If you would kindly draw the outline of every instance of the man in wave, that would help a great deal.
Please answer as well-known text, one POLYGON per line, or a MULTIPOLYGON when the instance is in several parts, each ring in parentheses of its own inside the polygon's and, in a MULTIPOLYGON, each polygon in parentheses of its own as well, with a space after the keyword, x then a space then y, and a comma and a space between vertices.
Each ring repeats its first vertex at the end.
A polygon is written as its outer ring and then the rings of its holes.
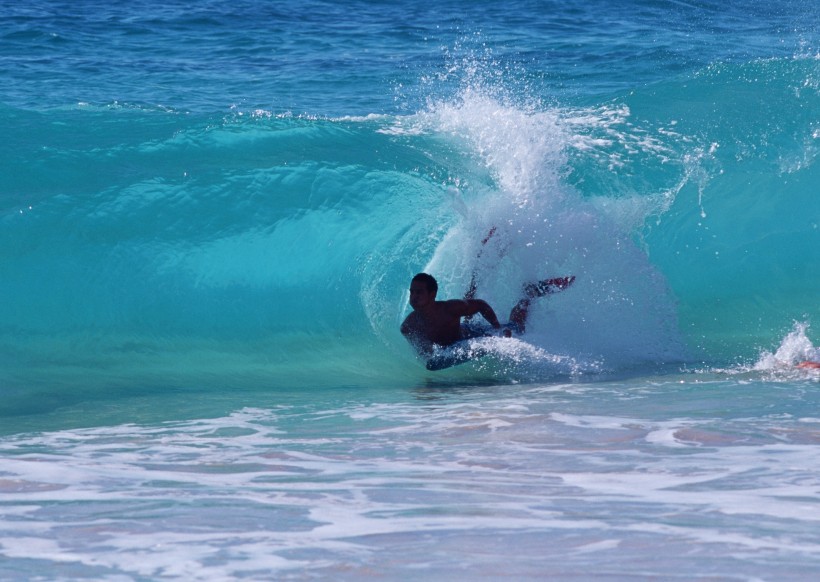
POLYGON ((492 308, 486 301, 473 298, 474 288, 472 284, 465 299, 440 301, 436 300, 438 284, 434 277, 426 273, 418 273, 411 281, 409 303, 413 310, 401 325, 401 332, 421 356, 428 357, 433 354, 434 346, 446 347, 466 339, 494 335, 485 327, 471 323, 463 324, 461 319, 480 314, 494 329, 499 330, 501 335, 511 337, 512 333, 524 333, 531 300, 566 289, 575 280, 574 276, 543 280, 525 285, 523 290, 524 295, 510 312, 509 323, 502 326, 492 308))
POLYGON ((802 361, 796 365, 797 368, 804 369, 820 369, 820 348, 814 348, 813 351, 815 353, 810 353, 805 361, 802 361))

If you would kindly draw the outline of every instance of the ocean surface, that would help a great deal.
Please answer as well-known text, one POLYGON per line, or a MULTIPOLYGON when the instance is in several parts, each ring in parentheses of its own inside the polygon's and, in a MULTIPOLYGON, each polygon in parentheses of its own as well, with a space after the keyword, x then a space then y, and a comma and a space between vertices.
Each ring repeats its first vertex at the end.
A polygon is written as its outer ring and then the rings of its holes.
POLYGON ((820 579, 820 371, 795 367, 820 348, 820 4, 816 0, 358 1, 52 1, 0 2, 0 579, 5 580, 620 580, 799 581, 820 579), (503 320, 529 280, 576 275, 571 288, 533 303, 527 333, 519 339, 476 339, 489 355, 444 371, 428 372, 399 332, 412 275, 424 270, 440 279, 439 298, 461 298, 473 278, 503 320))

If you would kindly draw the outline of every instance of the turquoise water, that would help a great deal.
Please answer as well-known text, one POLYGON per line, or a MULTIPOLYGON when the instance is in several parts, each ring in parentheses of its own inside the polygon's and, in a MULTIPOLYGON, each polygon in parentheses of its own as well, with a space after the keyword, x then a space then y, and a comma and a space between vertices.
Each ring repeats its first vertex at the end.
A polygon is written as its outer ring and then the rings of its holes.
POLYGON ((817 372, 792 367, 816 351, 820 265, 820 40, 817 2, 468 2, 247 2, 156 3, 34 2, 0 8, 0 342, 0 578, 12 580, 382 578, 653 579, 812 579, 819 573, 817 372), (575 274, 575 285, 534 305, 528 332, 521 340, 486 340, 493 355, 445 372, 428 373, 399 334, 410 276, 425 269, 438 277, 443 297, 461 296, 475 272, 481 295, 505 316, 528 280, 575 274))

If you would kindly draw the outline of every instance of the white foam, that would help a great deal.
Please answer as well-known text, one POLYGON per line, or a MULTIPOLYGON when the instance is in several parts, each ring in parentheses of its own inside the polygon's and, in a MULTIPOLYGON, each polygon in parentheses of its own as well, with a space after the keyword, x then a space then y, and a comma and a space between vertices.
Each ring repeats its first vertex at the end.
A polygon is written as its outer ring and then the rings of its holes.
POLYGON ((560 413, 551 413, 550 418, 558 422, 571 426, 588 428, 625 430, 627 426, 635 423, 634 419, 629 419, 588 415, 584 416, 571 415, 560 413))
MULTIPOLYGON (((683 543, 699 552, 735 553, 766 550, 803 560, 820 545, 807 534, 820 520, 813 503, 819 483, 815 469, 820 463, 818 420, 808 415, 736 419, 650 418, 606 413, 608 402, 635 397, 635 386, 590 386, 569 391, 567 386, 497 386, 439 393, 420 388, 418 400, 317 404, 303 407, 247 408, 225 417, 147 426, 135 424, 0 438, 3 459, 0 514, 0 556, 18 568, 33 559, 42 564, 72 564, 79 576, 159 577, 173 581, 326 574, 351 566, 368 569, 387 560, 435 570, 440 549, 474 539, 511 540, 486 555, 493 562, 522 542, 539 546, 538 560, 547 562, 561 552, 585 566, 605 552, 618 551, 626 558, 645 555, 646 547, 636 536, 651 535, 657 545, 683 543), (555 550, 544 550, 540 535, 551 539, 555 550), (777 534, 784 519, 789 521, 788 533, 777 534)), ((677 396, 660 384, 639 394, 664 401, 677 396)))

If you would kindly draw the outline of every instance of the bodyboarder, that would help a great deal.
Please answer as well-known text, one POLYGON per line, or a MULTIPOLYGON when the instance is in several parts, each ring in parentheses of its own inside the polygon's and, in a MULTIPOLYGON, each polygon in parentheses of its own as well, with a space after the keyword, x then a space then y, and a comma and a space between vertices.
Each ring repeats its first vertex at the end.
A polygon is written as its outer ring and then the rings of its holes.
POLYGON ((431 357, 435 346, 446 347, 463 340, 490 335, 486 329, 476 325, 462 323, 462 318, 479 314, 495 329, 508 338, 514 333, 519 334, 525 331, 531 300, 566 289, 574 282, 575 276, 548 279, 527 284, 523 289, 523 296, 512 309, 509 316, 509 323, 502 325, 493 309, 486 301, 472 297, 472 292, 468 291, 467 298, 440 301, 436 299, 439 284, 434 277, 426 273, 418 273, 411 281, 409 303, 413 310, 401 325, 401 332, 422 357, 431 357))

